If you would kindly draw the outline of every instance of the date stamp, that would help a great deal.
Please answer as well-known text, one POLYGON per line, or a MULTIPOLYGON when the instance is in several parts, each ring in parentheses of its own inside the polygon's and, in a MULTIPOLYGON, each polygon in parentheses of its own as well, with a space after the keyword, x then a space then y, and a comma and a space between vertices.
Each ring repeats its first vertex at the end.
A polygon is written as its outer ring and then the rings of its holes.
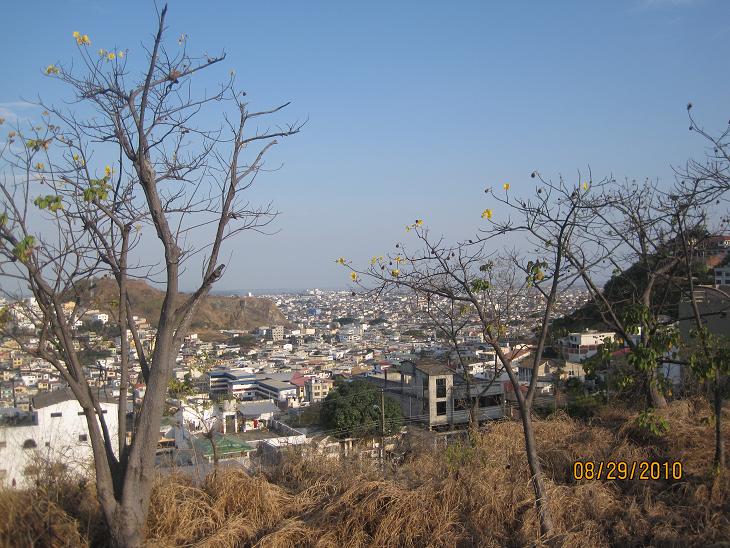
POLYGON ((572 473, 574 480, 619 480, 619 481, 636 479, 645 481, 654 480, 661 480, 678 481, 682 479, 683 473, 682 463, 678 461, 672 462, 644 461, 574 461, 572 473))

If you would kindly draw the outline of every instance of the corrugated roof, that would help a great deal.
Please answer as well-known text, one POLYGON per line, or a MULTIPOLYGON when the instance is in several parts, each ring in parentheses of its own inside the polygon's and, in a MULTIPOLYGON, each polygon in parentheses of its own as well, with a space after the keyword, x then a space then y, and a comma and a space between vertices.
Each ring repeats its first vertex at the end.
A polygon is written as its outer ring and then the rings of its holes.
MULTIPOLYGON (((76 400, 76 398, 69 386, 55 390, 47 392, 42 392, 36 395, 32 399, 32 405, 34 409, 39 409, 67 401, 76 400)), ((118 399, 109 396, 101 391, 97 393, 99 401, 105 403, 118 404, 118 399)))

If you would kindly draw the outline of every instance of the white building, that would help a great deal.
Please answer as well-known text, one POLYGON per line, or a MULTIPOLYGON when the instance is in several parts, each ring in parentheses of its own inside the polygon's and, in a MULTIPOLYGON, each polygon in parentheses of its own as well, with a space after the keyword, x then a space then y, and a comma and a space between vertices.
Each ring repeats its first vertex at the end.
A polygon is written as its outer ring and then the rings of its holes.
MULTIPOLYGON (((40 394, 33 398, 33 411, 25 413, 4 414, 0 421, 0 484, 21 487, 27 485, 28 480, 24 473, 27 467, 40 459, 55 463, 64 463, 71 471, 82 473, 88 471, 93 460, 93 455, 85 416, 80 406, 68 388, 40 394)), ((111 438, 116 442, 118 429, 117 413, 118 403, 101 398, 100 404, 111 438)))
POLYGON ((108 314, 104 313, 96 313, 91 316, 91 318, 92 322, 96 322, 104 324, 108 323, 109 319, 109 318, 108 314))

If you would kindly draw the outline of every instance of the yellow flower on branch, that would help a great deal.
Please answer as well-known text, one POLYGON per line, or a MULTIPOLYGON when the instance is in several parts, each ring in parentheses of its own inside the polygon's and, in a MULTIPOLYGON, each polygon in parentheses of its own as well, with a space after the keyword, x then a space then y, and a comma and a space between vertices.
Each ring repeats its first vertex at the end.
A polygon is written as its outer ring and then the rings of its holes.
POLYGON ((86 46, 91 45, 91 42, 88 36, 89 35, 84 34, 81 38, 81 44, 86 46))
POLYGON ((79 156, 78 154, 74 154, 73 153, 72 158, 74 162, 78 162, 79 160, 79 156))
POLYGON ((47 75, 54 74, 58 74, 59 72, 59 68, 52 64, 46 67, 45 72, 47 75))
POLYGON ((394 259, 397 264, 401 264, 399 263, 403 262, 403 258, 399 255, 394 258, 396 259, 394 259))
POLYGON ((117 57, 120 58, 120 59, 124 57, 125 53, 125 52, 120 50, 117 54, 117 57))
POLYGON ((107 52, 102 48, 101 47, 98 51, 98 55, 101 57, 103 57, 105 56, 107 52))
POLYGON ((350 275, 351 280, 354 282, 358 280, 358 274, 355 272, 351 272, 350 275))
POLYGON ((398 269, 395 269, 391 270, 391 276, 395 278, 399 277, 400 275, 400 270, 398 269))
POLYGON ((481 216, 482 218, 491 219, 493 213, 491 209, 486 209, 482 212, 481 216))
POLYGON ((415 225, 417 226, 421 226, 423 225, 423 221, 422 219, 418 219, 415 221, 415 225))
POLYGON ((587 182, 584 182, 583 184, 583 188, 586 192, 588 190, 589 186, 587 182))
POLYGON ((508 191, 510 188, 510 184, 508 183, 504 183, 503 185, 503 189, 506 191, 508 191))
POLYGON ((338 264, 343 265, 345 265, 346 261, 345 258, 341 257, 340 257, 334 261, 338 264))
POLYGON ((112 171, 111 167, 107 165, 106 167, 105 165, 105 177, 108 178, 111 176, 112 172, 112 171))
POLYGON ((78 31, 74 31, 72 35, 74 39, 76 39, 78 42, 81 38, 81 36, 79 32, 78 31))
POLYGON ((375 265, 378 261, 378 257, 377 256, 373 256, 370 261, 371 265, 375 265))
POLYGON ((40 170, 44 170, 45 167, 44 164, 45 163, 39 162, 35 164, 35 168, 40 171, 40 170))
POLYGON ((116 58, 116 54, 113 52, 109 52, 107 55, 107 60, 112 61, 116 58))

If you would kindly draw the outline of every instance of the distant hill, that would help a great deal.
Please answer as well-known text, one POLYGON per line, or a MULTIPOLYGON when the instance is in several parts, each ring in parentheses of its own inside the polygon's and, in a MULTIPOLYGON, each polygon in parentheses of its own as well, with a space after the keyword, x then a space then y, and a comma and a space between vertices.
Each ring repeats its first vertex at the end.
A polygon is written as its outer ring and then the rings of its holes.
MULTIPOLYGON (((223 329, 240 330, 247 330, 266 325, 279 325, 290 326, 290 324, 274 303, 268 299, 256 297, 216 296, 208 295, 199 305, 191 325, 191 330, 209 338, 219 338, 218 331, 223 329)), ((146 318, 151 325, 156 326, 165 293, 140 280, 129 280, 129 292, 133 313, 146 318)), ((98 308, 103 311, 109 311, 113 302, 118 299, 116 282, 110 278, 100 278, 77 287, 83 305, 98 308)))
MULTIPOLYGON (((620 318, 626 307, 640 301, 640 297, 646 286, 646 268, 637 262, 624 271, 611 277, 603 287, 603 293, 620 318)), ((686 267, 679 265, 673 275, 678 278, 674 285, 669 285, 661 278, 655 281, 652 302, 652 307, 655 314, 663 314, 673 318, 677 317, 678 309, 677 305, 682 295, 682 289, 686 289, 686 282, 682 282, 682 277, 686 277, 686 267)), ((603 329, 607 327, 601 316, 601 305, 591 300, 567 316, 555 319, 552 326, 555 332, 581 331, 588 328, 603 329)), ((716 253, 704 256, 697 260, 693 271, 696 278, 695 284, 714 284, 713 264, 726 264, 730 257, 724 250, 721 254, 716 253)), ((658 260, 655 256, 651 260, 658 260)))

